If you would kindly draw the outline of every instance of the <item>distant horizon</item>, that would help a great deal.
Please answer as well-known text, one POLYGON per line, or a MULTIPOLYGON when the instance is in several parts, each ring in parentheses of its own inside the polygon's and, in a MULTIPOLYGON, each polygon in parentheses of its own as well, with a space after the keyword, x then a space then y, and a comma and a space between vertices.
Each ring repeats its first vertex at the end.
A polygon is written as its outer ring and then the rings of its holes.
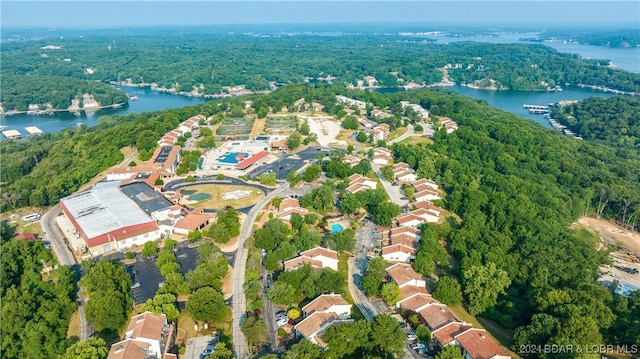
POLYGON ((1 1, 1 29, 47 29, 76 30, 169 27, 233 26, 250 25, 264 26, 319 25, 374 25, 493 27, 544 28, 577 28, 640 29, 640 2, 633 1, 424 1, 268 1, 255 1, 90 1, 1 1))

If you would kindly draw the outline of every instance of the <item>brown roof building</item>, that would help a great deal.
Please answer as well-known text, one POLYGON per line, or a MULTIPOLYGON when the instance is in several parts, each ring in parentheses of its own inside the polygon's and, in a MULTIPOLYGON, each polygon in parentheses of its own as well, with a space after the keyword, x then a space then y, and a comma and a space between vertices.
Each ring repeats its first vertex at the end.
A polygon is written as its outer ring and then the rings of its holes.
POLYGON ((498 344, 485 330, 479 329, 470 329, 461 334, 457 335, 455 338, 458 343, 462 347, 465 358, 474 359, 511 359, 498 344))
POLYGON ((457 321, 457 319, 447 306, 443 304, 435 304, 426 307, 426 308, 419 311, 419 314, 425 322, 427 326, 432 332, 441 327, 451 322, 457 321))

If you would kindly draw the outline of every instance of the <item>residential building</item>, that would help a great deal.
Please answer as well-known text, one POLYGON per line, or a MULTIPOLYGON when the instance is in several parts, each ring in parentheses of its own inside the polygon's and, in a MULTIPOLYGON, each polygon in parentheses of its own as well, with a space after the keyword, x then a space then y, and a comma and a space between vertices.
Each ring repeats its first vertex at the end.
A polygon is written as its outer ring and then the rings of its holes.
POLYGON ((404 263, 398 263, 386 268, 388 278, 397 284, 401 288, 407 286, 421 287, 425 287, 426 283, 420 274, 419 274, 413 269, 411 265, 404 263))
POLYGON ((391 117, 393 117, 394 116, 386 112, 382 111, 378 109, 375 109, 371 111, 371 116, 379 120, 385 119, 391 117))
POLYGON ((345 96, 341 95, 336 95, 336 99, 338 103, 342 103, 349 106, 353 106, 357 107, 361 109, 366 109, 366 104, 365 102, 349 98, 345 96))
POLYGON ((382 123, 376 126, 372 129, 370 131, 374 141, 377 141, 384 140, 389 137, 390 130, 390 126, 387 124, 382 123))
POLYGON ((408 263, 414 261, 416 256, 416 250, 414 247, 401 244, 394 244, 387 246, 383 247, 381 251, 381 257, 389 262, 404 262, 408 263))
POLYGON ((157 315, 148 311, 143 313, 133 316, 130 321, 125 334, 125 338, 121 341, 112 345, 107 359, 131 358, 149 359, 172 358, 177 357, 172 354, 166 355, 168 350, 173 345, 174 329, 173 324, 168 324, 164 314, 157 315))
POLYGON ((393 155, 391 151, 385 148, 381 147, 378 147, 374 149, 374 155, 372 158, 372 163, 378 164, 381 165, 386 165, 393 161, 393 155))
POLYGON ((456 322, 458 321, 448 323, 432 332, 432 338, 436 343, 438 345, 442 347, 449 345, 456 345, 457 343, 455 337, 471 329, 473 325, 463 322, 456 322))
POLYGON ((303 337, 320 346, 323 350, 328 348, 328 346, 321 338, 322 334, 331 326, 346 323, 353 323, 353 319, 341 319, 338 314, 331 312, 315 312, 310 315, 294 326, 294 330, 303 337))
POLYGON ((427 306, 435 304, 440 304, 440 302, 438 301, 429 294, 421 293, 416 293, 406 298, 401 298, 396 304, 396 308, 401 308, 405 310, 416 312, 416 313, 426 308, 427 306))
POLYGON ((424 321, 426 325, 432 332, 442 327, 451 322, 457 321, 457 318, 455 316, 447 306, 443 304, 437 304, 433 304, 428 306, 418 312, 419 317, 424 321))
POLYGON ((456 122, 451 119, 447 117, 441 117, 440 120, 441 126, 445 128, 446 132, 449 134, 457 130, 458 126, 456 122))
POLYGON ((323 294, 319 296, 302 308, 302 311, 305 317, 317 312, 332 313, 337 314, 341 318, 349 318, 350 316, 352 305, 346 302, 346 300, 339 294, 332 293, 330 294, 323 294))
POLYGON ((371 189, 376 189, 377 182, 370 179, 369 178, 359 174, 353 174, 348 178, 350 185, 345 189, 349 193, 355 193, 371 189))
POLYGON ((316 247, 300 253, 299 256, 288 260, 284 262, 284 270, 288 271, 297 269, 305 264, 309 264, 315 268, 330 268, 337 271, 338 265, 338 256, 336 251, 320 247, 316 247))
POLYGON ((413 197, 416 202, 431 201, 441 199, 440 195, 437 191, 430 189, 426 189, 419 192, 414 193, 413 197))
POLYGON ((406 163, 401 162, 393 165, 393 173, 395 179, 401 182, 412 182, 416 180, 417 176, 412 168, 406 163))
POLYGON ((343 162, 348 164, 353 167, 354 166, 360 163, 361 159, 357 157, 352 155, 346 154, 343 158, 342 160, 343 162))
POLYGON ((407 108, 411 108, 424 120, 429 118, 429 111, 425 109, 421 106, 416 104, 412 104, 407 101, 401 101, 400 103, 403 109, 407 108))
POLYGON ((411 298, 414 296, 419 295, 430 295, 429 291, 424 287, 406 286, 400 288, 401 295, 399 301, 398 299, 397 305, 401 305, 402 302, 411 298))
POLYGON ((485 330, 473 328, 455 336, 455 339, 460 347, 462 348, 465 359, 509 359, 511 358, 485 330))
POLYGON ((306 216, 309 212, 307 209, 300 207, 299 199, 291 198, 286 198, 281 201, 277 214, 278 218, 288 221, 290 221, 291 216, 293 213, 297 213, 302 216, 306 216))
POLYGON ((414 188, 415 192, 418 192, 429 188, 433 190, 437 191, 439 188, 438 184, 431 180, 426 179, 422 178, 423 179, 419 179, 412 183, 412 185, 414 188))

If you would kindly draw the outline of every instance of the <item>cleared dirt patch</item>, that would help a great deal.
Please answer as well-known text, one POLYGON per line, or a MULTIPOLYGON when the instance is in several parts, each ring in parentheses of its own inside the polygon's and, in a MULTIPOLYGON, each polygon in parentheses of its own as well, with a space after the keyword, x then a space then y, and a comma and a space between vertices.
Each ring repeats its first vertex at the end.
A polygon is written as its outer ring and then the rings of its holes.
POLYGON ((578 223, 588 228, 596 231, 600 236, 601 240, 608 244, 616 246, 620 246, 627 249, 634 254, 640 257, 640 233, 627 230, 605 220, 587 217, 583 217, 578 220, 578 223))

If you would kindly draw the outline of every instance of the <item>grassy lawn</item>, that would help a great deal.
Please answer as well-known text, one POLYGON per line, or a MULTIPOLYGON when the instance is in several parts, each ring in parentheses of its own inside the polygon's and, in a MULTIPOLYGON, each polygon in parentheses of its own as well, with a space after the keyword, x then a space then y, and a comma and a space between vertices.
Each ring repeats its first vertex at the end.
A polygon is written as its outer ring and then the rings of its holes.
POLYGON ((341 252, 338 256, 339 260, 338 267, 338 272, 343 274, 346 279, 344 285, 344 289, 345 293, 344 298, 348 303, 353 304, 351 313, 354 320, 366 319, 358 307, 353 303, 355 303, 350 293, 348 285, 348 266, 349 254, 345 252, 341 252))
POLYGON ((354 140, 348 138, 357 130, 346 129, 342 128, 339 133, 336 137, 337 140, 343 140, 350 144, 355 145, 355 141, 354 140))
POLYGON ((407 128, 405 127, 400 127, 393 131, 391 131, 387 139, 386 140, 387 142, 396 138, 404 134, 407 130, 407 128))
POLYGON ((79 311, 76 310, 75 312, 71 314, 69 325, 67 332, 66 338, 74 340, 79 340, 80 336, 80 326, 79 311))
POLYGON ((200 193, 206 193, 211 195, 211 198, 198 202, 189 204, 190 206, 197 207, 201 207, 215 209, 220 209, 228 205, 237 208, 242 208, 248 206, 257 202, 264 197, 264 192, 253 187, 232 185, 215 185, 209 184, 207 185, 196 185, 187 187, 184 189, 191 191, 196 191, 200 193), (250 195, 246 197, 238 199, 223 199, 223 195, 228 192, 236 191, 239 190, 251 191, 250 195))
POLYGON ((433 140, 428 137, 422 136, 413 136, 399 142, 399 143, 407 145, 412 144, 410 145, 423 144, 433 144, 434 142, 433 140))
POLYGON ((230 308, 227 308, 224 319, 220 322, 213 323, 209 323, 209 327, 206 331, 203 327, 203 323, 199 323, 199 332, 194 329, 195 322, 187 313, 183 311, 178 318, 177 323, 178 330, 177 339, 186 339, 209 334, 215 330, 219 330, 221 334, 221 337, 231 337, 232 329, 232 312, 230 308))

